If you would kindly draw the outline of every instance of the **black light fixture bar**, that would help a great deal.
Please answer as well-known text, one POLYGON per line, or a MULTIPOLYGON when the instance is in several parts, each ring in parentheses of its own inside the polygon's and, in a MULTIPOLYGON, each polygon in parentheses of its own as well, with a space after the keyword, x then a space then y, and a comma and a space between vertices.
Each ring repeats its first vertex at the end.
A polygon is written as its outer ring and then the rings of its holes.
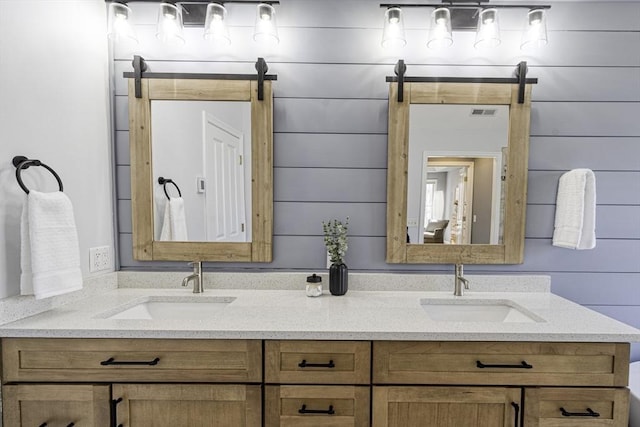
POLYGON ((550 9, 552 5, 526 4, 488 4, 488 2, 470 2, 466 3, 459 2, 455 3, 427 3, 417 4, 413 3, 409 4, 395 3, 381 3, 380 8, 388 8, 392 7, 403 8, 441 8, 458 9, 465 8, 465 9, 477 7, 478 8, 486 8, 505 9, 509 8, 530 9, 550 9))
POLYGON ((105 0, 106 3, 110 3, 114 2, 119 3, 134 3, 138 2, 143 3, 170 3, 193 4, 206 4, 210 3, 227 4, 236 3, 243 4, 270 4, 268 5, 280 4, 280 2, 276 0, 267 0, 263 1, 253 0, 190 0, 182 1, 176 0, 172 1, 162 0, 105 0))

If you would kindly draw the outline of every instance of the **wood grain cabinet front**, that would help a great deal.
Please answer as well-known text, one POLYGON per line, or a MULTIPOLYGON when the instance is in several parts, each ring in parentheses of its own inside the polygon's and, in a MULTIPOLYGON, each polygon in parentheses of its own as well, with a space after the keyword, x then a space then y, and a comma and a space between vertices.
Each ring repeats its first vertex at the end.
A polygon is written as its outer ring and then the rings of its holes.
POLYGON ((405 342, 375 341, 373 345, 373 384, 432 384, 455 385, 510 385, 525 386, 529 385, 625 387, 627 383, 629 358, 629 344, 609 343, 504 342, 405 342))
POLYGON ((360 341, 265 341, 265 382, 275 384, 279 383, 294 384, 370 384, 371 343, 360 341))
POLYGON ((579 427, 598 426, 627 427, 629 415, 629 390, 625 388, 611 389, 601 388, 527 388, 525 392, 525 427, 541 427, 545 426, 562 427, 579 427))
POLYGON ((265 427, 370 427, 370 388, 366 386, 289 386, 265 386, 265 427))
POLYGON ((85 427, 108 427, 110 423, 110 387, 106 385, 66 385, 62 384, 48 385, 23 384, 19 385, 6 385, 2 387, 3 405, 3 425, 7 427, 66 427, 70 426, 85 427))
POLYGON ((518 427, 521 415, 521 389, 502 387, 461 387, 399 386, 374 386, 373 391, 373 427, 424 427, 428 426, 441 427, 518 427))
POLYGON ((262 379, 262 346, 260 340, 217 340, 123 339, 83 339, 7 338, 3 341, 3 382, 39 381, 44 382, 137 382, 185 382, 260 383, 262 379))
POLYGON ((261 385, 210 384, 113 384, 113 397, 115 404, 116 425, 136 427, 182 426, 195 427, 258 427, 262 426, 261 385))

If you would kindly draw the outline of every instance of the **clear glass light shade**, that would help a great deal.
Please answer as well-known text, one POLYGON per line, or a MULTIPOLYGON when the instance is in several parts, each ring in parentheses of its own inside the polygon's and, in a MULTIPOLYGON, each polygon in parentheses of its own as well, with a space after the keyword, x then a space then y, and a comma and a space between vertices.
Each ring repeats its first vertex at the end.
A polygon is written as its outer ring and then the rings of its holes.
POLYGON ((453 42, 451 24, 451 18, 449 9, 445 8, 438 8, 433 11, 431 15, 431 24, 427 46, 434 49, 451 46, 453 42))
POLYGON ((498 46, 501 43, 498 17, 498 13, 496 9, 485 9, 480 12, 478 20, 477 31, 474 46, 477 48, 490 48, 498 46))
POLYGON ((406 39, 402 13, 401 8, 393 7, 385 10, 384 25, 382 43, 382 47, 387 48, 400 48, 406 46, 406 39))
POLYGON ((169 44, 184 44, 185 40, 183 34, 183 24, 181 7, 168 3, 160 3, 159 8, 157 26, 156 37, 164 43, 169 44))
POLYGON ((521 49, 525 49, 538 47, 546 45, 548 41, 547 36, 546 16, 544 9, 536 9, 528 11, 527 20, 520 45, 521 49))
POLYGON ((137 38, 130 21, 131 13, 131 9, 125 4, 113 2, 109 4, 108 11, 108 37, 117 42, 126 40, 138 42, 137 38))
POLYGON ((231 41, 228 28, 226 24, 227 13, 226 8, 221 4, 215 3, 211 3, 207 5, 204 32, 204 38, 218 44, 227 45, 231 44, 231 41))
POLYGON ((279 39, 277 29, 275 9, 269 4, 262 3, 257 5, 257 10, 254 34, 253 38, 257 42, 265 44, 279 44, 279 39))

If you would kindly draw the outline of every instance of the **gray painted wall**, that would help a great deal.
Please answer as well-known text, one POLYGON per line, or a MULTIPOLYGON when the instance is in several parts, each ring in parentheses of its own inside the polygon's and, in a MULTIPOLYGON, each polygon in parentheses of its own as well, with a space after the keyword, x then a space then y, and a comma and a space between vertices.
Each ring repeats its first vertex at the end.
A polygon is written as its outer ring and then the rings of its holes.
MULTIPOLYGON (((151 4, 130 4, 138 16, 138 47, 114 46, 114 64, 120 266, 124 270, 187 269, 184 263, 134 261, 131 254, 130 195, 126 85, 121 72, 130 70, 133 53, 144 55, 152 71, 252 73, 257 56, 264 56, 272 73, 279 75, 274 87, 275 222, 274 261, 269 264, 206 264, 207 269, 289 270, 318 271, 325 267, 321 220, 351 216, 350 245, 346 261, 353 271, 449 272, 451 265, 390 265, 385 263, 385 230, 387 119, 387 75, 392 75, 396 59, 404 58, 411 76, 511 76, 518 61, 528 60, 530 76, 540 78, 533 91, 525 261, 521 266, 467 266, 467 273, 549 273, 555 293, 640 328, 640 98, 640 2, 552 2, 548 20, 550 45, 529 54, 518 49, 522 22, 515 9, 501 18, 503 42, 495 51, 474 51, 472 33, 454 33, 454 47, 442 52, 427 51, 424 40, 428 31, 421 21, 428 12, 419 8, 405 13, 408 46, 399 52, 387 52, 380 47, 383 10, 370 0, 284 0, 277 6, 281 44, 271 51, 262 51, 251 42, 252 6, 229 4, 231 34, 235 41, 231 48, 215 49, 202 40, 200 29, 186 29, 187 44, 179 48, 162 46, 153 36, 156 13, 151 4), (557 182, 561 174, 573 168, 593 168, 597 181, 597 248, 589 251, 572 251, 551 246, 557 182)), ((635 350, 633 359, 640 359, 640 351, 635 350)))

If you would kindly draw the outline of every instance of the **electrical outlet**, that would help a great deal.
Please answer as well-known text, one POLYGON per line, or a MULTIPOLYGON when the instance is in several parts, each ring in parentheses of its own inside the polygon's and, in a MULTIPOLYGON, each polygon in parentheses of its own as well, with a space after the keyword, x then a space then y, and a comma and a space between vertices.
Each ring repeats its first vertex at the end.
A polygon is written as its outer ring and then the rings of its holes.
POLYGON ((110 246, 102 246, 98 247, 90 248, 90 265, 89 272, 95 272, 109 269, 111 266, 111 261, 110 246))

